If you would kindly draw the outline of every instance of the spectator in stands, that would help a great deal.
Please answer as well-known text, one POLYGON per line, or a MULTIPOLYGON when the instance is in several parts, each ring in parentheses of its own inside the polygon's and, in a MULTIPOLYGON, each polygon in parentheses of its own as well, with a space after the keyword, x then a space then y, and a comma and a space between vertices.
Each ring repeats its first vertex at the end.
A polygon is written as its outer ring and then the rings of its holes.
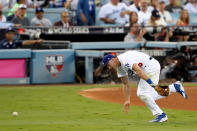
POLYGON ((139 24, 142 25, 147 25, 148 22, 151 16, 151 14, 152 13, 148 12, 147 8, 148 10, 148 2, 145 0, 141 0, 141 12, 140 10, 138 14, 139 18, 139 24))
POLYGON ((17 0, 13 7, 11 9, 9 13, 8 12, 8 16, 13 15, 18 8, 20 4, 24 4, 25 5, 28 7, 34 7, 32 5, 32 1, 30 0, 17 0))
POLYGON ((61 14, 61 20, 55 23, 54 26, 58 26, 65 27, 73 26, 73 24, 74 23, 70 22, 70 17, 69 12, 65 10, 65 12, 64 10, 61 14))
POLYGON ((197 13, 197 1, 195 0, 190 0, 190 2, 185 5, 184 8, 184 9, 188 10, 189 13, 197 13))
POLYGON ((189 14, 187 10, 183 9, 182 11, 181 9, 180 17, 176 24, 176 25, 181 26, 188 26, 190 21, 189 22, 190 18, 189 20, 189 14))
POLYGON ((73 10, 77 10, 78 2, 80 0, 66 0, 65 7, 65 8, 73 10))
POLYGON ((126 24, 126 26, 129 26, 135 23, 138 23, 138 14, 135 12, 131 12, 129 15, 129 23, 126 24))
POLYGON ((42 17, 44 16, 44 12, 43 8, 38 7, 38 8, 35 9, 35 13, 36 17, 33 18, 31 22, 31 25, 34 26, 49 27, 53 26, 52 25, 52 24, 49 19, 42 17))
POLYGON ((14 18, 16 18, 19 14, 19 8, 17 9, 16 10, 14 14, 7 17, 7 21, 10 22, 12 22, 14 18))
POLYGON ((177 5, 177 0, 170 0, 170 2, 165 8, 165 10, 169 11, 171 13, 179 13, 183 8, 182 7, 177 5))
POLYGON ((25 17, 26 11, 27 6, 23 4, 22 3, 19 7, 18 14, 18 16, 13 19, 12 23, 17 24, 19 24, 23 26, 30 26, 30 22, 28 18, 25 17))
POLYGON ((123 25, 127 23, 128 23, 129 19, 130 10, 129 12, 127 9, 127 8, 126 4, 119 2, 119 0, 111 0, 110 2, 101 7, 98 17, 99 17, 99 19, 107 24, 123 24, 123 25))
POLYGON ((0 42, 0 49, 13 49, 22 47, 22 45, 29 45, 40 44, 44 41, 42 39, 38 40, 30 40, 24 41, 16 40, 14 39, 15 35, 15 30, 12 28, 8 28, 5 33, 5 39, 0 42))
POLYGON ((133 12, 137 12, 137 14, 140 10, 140 5, 139 4, 140 0, 133 0, 133 4, 128 7, 128 10, 133 12))
POLYGON ((138 24, 136 23, 132 23, 134 24, 130 25, 130 32, 125 36, 124 41, 125 42, 136 42, 145 41, 145 39, 143 37, 146 32, 146 30, 144 29, 140 29, 138 24))
POLYGON ((165 5, 169 4, 169 0, 160 0, 161 3, 162 1, 166 4, 165 5))
MULTIPOLYGON (((182 11, 181 9, 180 17, 176 24, 178 26, 188 26, 190 22, 189 14, 187 10, 183 9, 182 11)), ((188 41, 189 37, 190 36, 185 35, 187 36, 177 36, 178 41, 188 41)))
POLYGON ((162 19, 164 18, 161 18, 158 10, 154 9, 152 12, 152 14, 149 21, 148 21, 147 25, 150 26, 165 26, 168 24, 162 19))
POLYGON ((155 9, 159 10, 159 0, 150 0, 150 6, 148 8, 148 12, 151 12, 155 9))
POLYGON ((6 22, 6 18, 3 14, 3 8, 1 4, 0 5, 0 22, 6 22))
POLYGON ((96 15, 96 9, 95 0, 79 0, 78 4, 77 15, 77 24, 80 25, 95 25, 96 15))
POLYGON ((170 38, 172 37, 173 33, 172 31, 165 27, 162 28, 160 33, 156 33, 155 36, 155 41, 160 41, 169 42, 170 38))
MULTIPOLYGON (((10 9, 11 8, 19 1, 17 0, 0 0, 0 4, 4 5, 3 6, 3 8, 7 9, 8 7, 10 9)), ((32 4, 32 0, 27 0, 27 4, 28 6, 32 4)))
POLYGON ((161 18, 163 18, 166 23, 172 23, 172 18, 169 12, 165 10, 165 2, 163 1, 161 1, 159 5, 160 5, 159 8, 161 18))

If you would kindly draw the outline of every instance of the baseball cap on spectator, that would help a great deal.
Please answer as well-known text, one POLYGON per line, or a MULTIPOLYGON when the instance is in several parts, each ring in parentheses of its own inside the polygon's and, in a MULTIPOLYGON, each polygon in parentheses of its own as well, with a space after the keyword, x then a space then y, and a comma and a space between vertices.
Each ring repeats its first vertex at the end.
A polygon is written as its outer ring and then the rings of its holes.
POLYGON ((40 12, 44 12, 43 8, 39 7, 38 8, 37 7, 35 11, 36 13, 40 12))
POLYGON ((15 32, 14 28, 10 27, 6 29, 5 32, 6 33, 11 32, 15 32))
POLYGON ((18 8, 21 9, 26 9, 28 7, 26 5, 22 4, 20 4, 18 8))
POLYGON ((160 15, 158 10, 156 9, 155 8, 152 12, 152 16, 156 18, 160 18, 160 15))

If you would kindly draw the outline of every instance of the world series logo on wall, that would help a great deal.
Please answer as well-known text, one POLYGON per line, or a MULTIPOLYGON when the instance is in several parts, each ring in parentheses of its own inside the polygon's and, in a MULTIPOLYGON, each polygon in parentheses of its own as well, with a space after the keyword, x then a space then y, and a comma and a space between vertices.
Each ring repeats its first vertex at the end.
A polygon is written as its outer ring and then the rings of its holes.
POLYGON ((45 66, 48 72, 54 77, 56 77, 59 72, 61 72, 61 71, 64 66, 64 56, 62 55, 49 55, 45 56, 45 66))

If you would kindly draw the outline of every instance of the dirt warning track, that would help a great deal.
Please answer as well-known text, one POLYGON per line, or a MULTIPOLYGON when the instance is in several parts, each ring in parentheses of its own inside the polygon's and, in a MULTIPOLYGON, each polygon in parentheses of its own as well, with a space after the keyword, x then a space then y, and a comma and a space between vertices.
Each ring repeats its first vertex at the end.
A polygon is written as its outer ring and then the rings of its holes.
MULTIPOLYGON (((160 107, 164 108, 173 109, 184 110, 188 110, 197 111, 197 87, 187 87, 185 88, 188 95, 188 99, 187 100, 183 99, 183 98, 180 94, 176 93, 175 93, 171 95, 166 98, 162 99, 156 101, 160 107)), ((114 103, 123 104, 124 100, 124 98, 122 88, 93 88, 95 89, 90 89, 82 91, 80 93, 82 96, 97 100, 114 103)), ((138 106, 145 106, 145 105, 137 96, 137 90, 136 88, 132 88, 131 91, 131 105, 138 106)))

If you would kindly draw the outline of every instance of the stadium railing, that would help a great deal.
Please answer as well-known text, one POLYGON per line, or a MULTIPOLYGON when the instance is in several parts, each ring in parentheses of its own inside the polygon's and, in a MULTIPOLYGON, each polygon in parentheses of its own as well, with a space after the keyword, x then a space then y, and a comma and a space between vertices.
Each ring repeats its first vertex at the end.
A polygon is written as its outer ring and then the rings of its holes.
POLYGON ((120 52, 121 48, 122 50, 122 52, 126 50, 124 49, 143 48, 155 48, 174 49, 178 49, 178 50, 183 46, 197 46, 197 43, 195 42, 151 42, 152 41, 148 42, 107 42, 92 42, 74 43, 69 43, 71 44, 71 48, 76 51, 75 55, 78 57, 85 57, 85 82, 88 83, 93 83, 93 59, 96 58, 103 57, 104 55, 104 54, 112 52, 120 52), (117 50, 114 50, 115 49, 117 50))

